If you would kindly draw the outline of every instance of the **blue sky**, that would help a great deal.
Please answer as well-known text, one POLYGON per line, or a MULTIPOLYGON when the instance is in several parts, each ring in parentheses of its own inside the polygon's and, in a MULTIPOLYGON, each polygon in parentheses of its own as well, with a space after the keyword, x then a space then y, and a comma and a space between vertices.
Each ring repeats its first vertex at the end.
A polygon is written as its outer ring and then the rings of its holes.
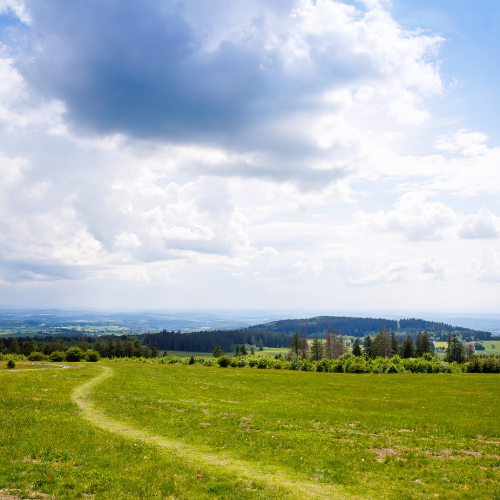
POLYGON ((345 2, 296 0, 220 2, 149 0, 0 0, 0 281, 0 303, 35 307, 228 308, 319 308, 323 310, 389 310, 486 313, 498 310, 500 285, 500 149, 498 63, 500 8, 494 2, 373 0, 345 2))

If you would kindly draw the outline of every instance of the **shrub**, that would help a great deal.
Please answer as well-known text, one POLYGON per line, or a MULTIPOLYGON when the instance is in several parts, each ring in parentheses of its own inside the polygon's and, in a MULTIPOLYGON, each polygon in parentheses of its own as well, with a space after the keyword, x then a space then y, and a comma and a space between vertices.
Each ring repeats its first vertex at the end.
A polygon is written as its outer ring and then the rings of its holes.
POLYGON ((91 349, 87 351, 85 357, 86 361, 91 362, 96 362, 100 360, 100 354, 96 351, 91 349))
POLYGON ((264 357, 261 358, 260 357, 257 364, 257 368, 260 369, 264 369, 268 368, 269 364, 269 362, 268 358, 264 357))
POLYGON ((195 360, 193 356, 191 356, 189 360, 189 365, 191 365, 195 364, 195 360))
POLYGON ((34 351, 28 356, 28 360, 31 361, 43 361, 47 359, 47 356, 45 355, 41 352, 34 351))
POLYGON ((256 366, 258 362, 258 361, 255 357, 251 358, 248 362, 249 366, 252 368, 256 366))
POLYGON ((234 368, 237 367, 238 367, 238 358, 232 358, 230 364, 230 366, 234 368))
POLYGON ((387 373, 398 373, 398 370, 395 365, 391 364, 388 368, 386 372, 387 373))
MULTIPOLYGON (((65 361, 65 353, 61 351, 54 351, 56 352, 51 353, 49 357, 50 361, 55 362, 60 362, 65 361)), ((81 359, 79 359, 75 361, 79 361, 81 359)))
POLYGON ((11 359, 9 360, 8 360, 7 364, 7 368, 10 369, 14 369, 16 365, 15 366, 15 362, 11 359))
MULTIPOLYGON (((370 372, 370 368, 365 362, 361 361, 356 361, 348 365, 346 372, 351 373, 366 373, 370 372)), ((397 374, 397 369, 396 372, 397 374)))
POLYGON ((228 367, 231 363, 231 359, 227 356, 220 356, 217 361, 220 367, 224 368, 228 367))
POLYGON ((78 362, 85 357, 85 352, 79 348, 77 347, 72 347, 66 351, 66 361, 73 362, 78 362))
POLYGON ((208 358, 204 360, 203 365, 204 366, 213 366, 214 363, 213 360, 214 359, 208 358))
POLYGON ((238 367, 242 368, 246 366, 247 366, 247 362, 244 360, 246 359, 240 358, 238 362, 238 367))
POLYGON ((300 360, 297 356, 293 356, 289 364, 289 369, 292 370, 300 370, 301 366, 301 364, 300 360))

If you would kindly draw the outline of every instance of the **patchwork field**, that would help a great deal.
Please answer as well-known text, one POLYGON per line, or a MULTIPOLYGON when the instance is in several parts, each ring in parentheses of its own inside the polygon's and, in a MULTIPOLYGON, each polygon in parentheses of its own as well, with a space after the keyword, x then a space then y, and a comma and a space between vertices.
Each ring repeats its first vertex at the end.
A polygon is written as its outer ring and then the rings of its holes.
POLYGON ((170 365, 125 363, 79 364, 70 369, 44 366, 34 371, 32 365, 9 371, 0 364, 0 382, 3 388, 0 404, 1 439, 0 444, 0 489, 18 490, 19 497, 34 491, 66 498, 258 498, 262 499, 303 498, 471 498, 500 498, 500 407, 498 375, 403 375, 371 374, 361 375, 170 365))

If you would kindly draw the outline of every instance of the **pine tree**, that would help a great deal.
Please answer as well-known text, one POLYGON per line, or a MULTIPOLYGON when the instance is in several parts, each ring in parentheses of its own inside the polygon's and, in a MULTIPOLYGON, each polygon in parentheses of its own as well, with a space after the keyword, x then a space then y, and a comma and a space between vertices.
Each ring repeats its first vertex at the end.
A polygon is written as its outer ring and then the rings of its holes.
POLYGON ((290 350, 291 356, 299 356, 301 349, 301 345, 300 334, 298 330, 295 330, 292 335, 291 337, 290 344, 290 350))
POLYGON ((263 351, 264 349, 264 347, 262 339, 259 339, 258 345, 258 349, 259 351, 263 351))
POLYGON ((150 344, 148 343, 145 348, 144 353, 144 357, 149 358, 151 357, 151 351, 150 344))
POLYGON ((129 358, 134 357, 134 345, 131 338, 127 338, 124 343, 124 356, 129 358))
POLYGON ((391 332, 391 340, 392 354, 394 355, 399 354, 400 349, 399 347, 399 343, 397 339, 396 334, 393 332, 391 332))
POLYGON ((116 343, 115 345, 114 352, 114 356, 118 358, 122 358, 124 354, 124 348, 122 340, 119 338, 116 343))
POLYGON ((133 348, 133 356, 138 357, 142 357, 144 354, 144 352, 139 339, 137 339, 134 341, 133 348))
POLYGON ((104 357, 105 355, 105 347, 101 337, 99 336, 96 341, 93 349, 99 353, 101 357, 104 357))
POLYGON ((462 363, 464 360, 464 348, 463 344, 459 341, 457 337, 454 335, 451 341, 451 357, 449 362, 453 362, 462 363))
POLYGON ((307 340, 307 336, 305 332, 306 331, 304 331, 301 337, 301 355, 302 359, 307 359, 309 356, 309 345, 307 340))
POLYGON ((359 338, 356 338, 354 342, 352 350, 352 354, 357 357, 360 357, 362 353, 359 342, 359 338))
POLYGON ((217 358, 223 356, 225 353, 221 348, 219 345, 217 345, 213 352, 213 357, 217 358))
POLYGON ((152 349, 151 356, 153 358, 157 358, 159 353, 159 351, 158 344, 155 342, 152 349))
POLYGON ((363 349, 363 353, 366 358, 371 358, 372 356, 372 346, 373 342, 370 336, 368 335, 364 340, 363 349))
POLYGON ((421 338, 420 343, 421 356, 422 356, 427 353, 431 353, 432 351, 432 343, 431 343, 429 334, 425 331, 424 331, 421 338))
POLYGON ((240 349, 239 345, 236 345, 235 352, 234 356, 237 357, 241 356, 240 355, 240 349))
POLYGON ((11 341, 9 347, 10 352, 14 354, 20 354, 21 351, 18 340, 14 337, 11 341))
POLYGON ((473 357, 475 352, 474 345, 473 343, 470 343, 467 345, 466 352, 467 357, 470 361, 473 357))
POLYGON ((86 352, 88 349, 88 344, 87 340, 83 337, 79 337, 81 338, 78 338, 77 345, 82 351, 86 352))
POLYGON ((248 355, 248 352, 246 344, 242 344, 241 348, 240 349, 240 354, 241 356, 245 356, 248 355))
POLYGON ((105 352, 106 357, 111 358, 114 356, 115 348, 115 344, 113 338, 114 337, 109 337, 106 347, 105 352))
POLYGON ((452 355, 452 341, 451 334, 449 331, 447 334, 447 346, 445 356, 445 361, 448 362, 453 362, 451 361, 452 355))
POLYGON ((0 339, 0 354, 3 354, 5 348, 4 344, 3 339, 0 339))
POLYGON ((333 343, 331 328, 329 326, 325 337, 325 357, 328 359, 332 359, 334 354, 333 343))
POLYGON ((323 357, 323 344, 319 339, 317 335, 314 335, 314 336, 311 347, 311 354, 310 356, 312 361, 318 361, 322 359, 323 357))
POLYGON ((252 356, 255 355, 255 349, 253 345, 252 344, 250 351, 250 353, 252 356))
POLYGON ((415 348, 416 356, 418 357, 422 357, 423 354, 422 349, 421 343, 422 339, 422 333, 419 331, 416 338, 415 343, 415 348))
POLYGON ((401 350, 401 357, 404 358, 411 358, 415 357, 415 346, 413 341, 409 335, 403 342, 401 350))
POLYGON ((385 332, 381 331, 380 337, 379 352, 379 356, 386 358, 391 358, 393 354, 391 339, 389 335, 385 332))

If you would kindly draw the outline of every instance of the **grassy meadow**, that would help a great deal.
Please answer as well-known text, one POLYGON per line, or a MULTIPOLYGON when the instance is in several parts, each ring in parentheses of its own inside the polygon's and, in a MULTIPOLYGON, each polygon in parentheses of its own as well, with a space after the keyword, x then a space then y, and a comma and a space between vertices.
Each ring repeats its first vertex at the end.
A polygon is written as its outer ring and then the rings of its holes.
POLYGON ((13 371, 0 364, 0 382, 4 388, 0 400, 0 489, 18 489, 21 495, 36 491, 64 498, 187 498, 213 499, 254 498, 267 499, 298 498, 385 498, 392 499, 433 498, 481 498, 500 499, 500 419, 499 376, 494 374, 434 374, 428 375, 346 374, 151 364, 98 362, 93 364, 75 363, 71 369, 19 364, 13 371))

